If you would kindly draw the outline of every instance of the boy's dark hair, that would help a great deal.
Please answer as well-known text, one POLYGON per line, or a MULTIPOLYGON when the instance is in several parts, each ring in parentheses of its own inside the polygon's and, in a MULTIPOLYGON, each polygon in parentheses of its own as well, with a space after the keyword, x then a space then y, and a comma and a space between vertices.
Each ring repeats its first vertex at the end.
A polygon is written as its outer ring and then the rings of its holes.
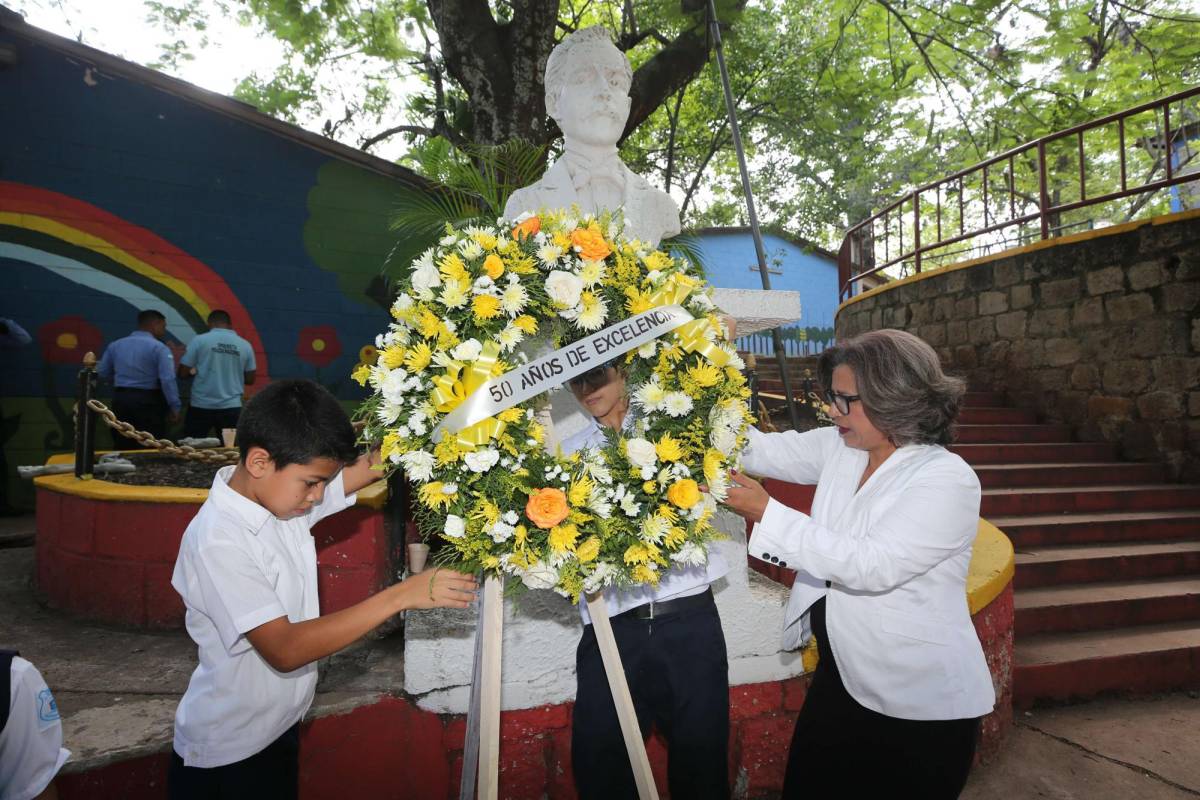
POLYGON ((354 462, 360 454, 356 445, 356 437, 348 416, 333 395, 323 387, 310 380, 285 380, 273 382, 253 397, 241 412, 237 429, 237 442, 243 463, 251 447, 260 447, 269 453, 277 470, 292 464, 305 464, 316 458, 327 458, 347 464, 354 462))
POLYGON ((165 321, 165 316, 159 311, 152 309, 147 309, 139 312, 137 318, 137 323, 139 327, 143 327, 151 323, 159 321, 165 321))
POLYGON ((231 325, 231 317, 227 311, 219 309, 211 311, 207 318, 208 325, 222 325, 227 327, 231 325))

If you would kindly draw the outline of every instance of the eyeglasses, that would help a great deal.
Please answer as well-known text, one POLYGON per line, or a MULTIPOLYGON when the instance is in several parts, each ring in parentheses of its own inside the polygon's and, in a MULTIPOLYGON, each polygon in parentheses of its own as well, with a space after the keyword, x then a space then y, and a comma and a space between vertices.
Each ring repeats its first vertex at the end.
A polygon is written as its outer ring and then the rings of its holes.
POLYGON ((840 414, 850 414, 850 404, 861 399, 859 395, 848 395, 835 392, 827 389, 824 393, 824 397, 830 405, 836 407, 840 414))
POLYGON ((588 390, 593 391, 611 382, 612 376, 608 373, 612 366, 610 362, 591 369, 572 378, 568 382, 569 387, 574 391, 588 390))

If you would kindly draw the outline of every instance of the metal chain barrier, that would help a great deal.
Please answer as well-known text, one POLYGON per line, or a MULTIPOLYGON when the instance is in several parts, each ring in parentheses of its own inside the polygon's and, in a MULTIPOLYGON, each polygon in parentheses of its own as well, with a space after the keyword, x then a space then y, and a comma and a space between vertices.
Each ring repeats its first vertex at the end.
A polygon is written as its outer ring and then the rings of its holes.
POLYGON ((171 455, 211 464, 230 464, 238 462, 239 454, 237 450, 224 448, 214 449, 199 449, 186 445, 178 445, 166 439, 158 439, 148 432, 139 430, 132 425, 117 418, 113 411, 98 400, 90 399, 86 402, 90 409, 100 415, 107 425, 125 437, 135 440, 149 449, 156 449, 171 455))

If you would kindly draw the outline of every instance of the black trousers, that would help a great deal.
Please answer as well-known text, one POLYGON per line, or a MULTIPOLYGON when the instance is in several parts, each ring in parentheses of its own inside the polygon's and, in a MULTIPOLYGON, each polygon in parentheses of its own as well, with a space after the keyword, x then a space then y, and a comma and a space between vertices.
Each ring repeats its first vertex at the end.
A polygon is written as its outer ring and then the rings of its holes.
POLYGON ((168 778, 169 800, 295 800, 298 796, 299 723, 296 723, 263 750, 243 760, 219 767, 208 768, 186 767, 178 753, 172 752, 168 778))
POLYGON ((224 409, 206 409, 189 406, 186 413, 184 429, 184 437, 201 438, 208 436, 209 432, 215 429, 215 435, 220 439, 223 428, 236 428, 241 412, 241 406, 224 409))
POLYGON ((924 721, 891 717, 861 706, 846 690, 828 642, 825 626, 824 597, 813 607, 811 620, 818 643, 820 659, 797 722, 790 748, 782 798, 839 797, 851 799, 885 796, 931 800, 954 800, 961 793, 972 765, 979 726, 978 718, 924 721))
MULTIPOLYGON (((729 715, 728 659, 719 616, 710 594, 710 604, 647 620, 617 616, 611 623, 643 737, 656 725, 668 743, 668 780, 671 797, 686 800, 729 797, 728 758, 729 715)), ((593 627, 586 625, 577 650, 577 696, 573 714, 572 759, 575 780, 580 800, 621 800, 638 796, 631 768, 593 627)))
MULTIPOLYGON (((158 438, 163 438, 166 434, 166 420, 168 409, 165 397, 160 389, 144 389, 117 387, 113 395, 113 411, 120 420, 128 422, 138 429, 146 431, 158 438)), ((111 429, 115 449, 144 449, 146 446, 136 440, 124 437, 114 429, 111 429)))

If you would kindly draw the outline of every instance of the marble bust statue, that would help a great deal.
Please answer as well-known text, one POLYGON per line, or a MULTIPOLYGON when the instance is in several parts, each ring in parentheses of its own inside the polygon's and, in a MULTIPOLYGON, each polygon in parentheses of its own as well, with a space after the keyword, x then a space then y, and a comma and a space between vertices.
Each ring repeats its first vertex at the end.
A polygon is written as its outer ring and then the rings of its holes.
POLYGON ((548 58, 544 82, 546 110, 564 133, 564 153, 536 183, 516 191, 507 202, 504 214, 508 218, 539 210, 577 207, 586 212, 623 209, 627 235, 654 247, 680 231, 679 209, 670 196, 627 168, 618 156, 617 144, 629 116, 632 72, 628 59, 615 47, 604 27, 595 26, 571 33, 555 47, 548 58))

